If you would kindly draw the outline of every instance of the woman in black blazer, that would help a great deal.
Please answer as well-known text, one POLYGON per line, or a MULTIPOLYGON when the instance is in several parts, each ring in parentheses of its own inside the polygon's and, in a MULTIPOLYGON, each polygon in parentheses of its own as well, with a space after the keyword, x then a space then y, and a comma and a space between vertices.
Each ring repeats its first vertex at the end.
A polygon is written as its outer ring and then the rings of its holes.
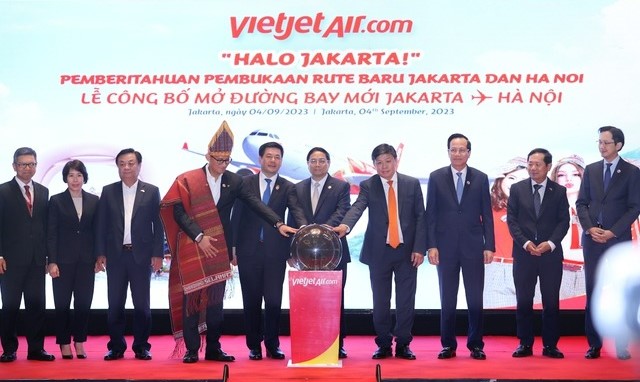
POLYGON ((82 188, 89 178, 85 166, 80 160, 72 160, 65 164, 62 173, 63 181, 68 184, 68 190, 52 196, 49 202, 48 233, 48 248, 49 260, 48 271, 52 279, 55 308, 56 343, 60 345, 62 359, 73 359, 70 343, 72 334, 77 358, 84 359, 86 355, 83 345, 87 337, 89 314, 93 296, 95 276, 95 226, 98 202, 99 198, 95 195, 85 192, 82 188), (74 299, 74 314, 72 319, 70 307, 72 295, 74 299))

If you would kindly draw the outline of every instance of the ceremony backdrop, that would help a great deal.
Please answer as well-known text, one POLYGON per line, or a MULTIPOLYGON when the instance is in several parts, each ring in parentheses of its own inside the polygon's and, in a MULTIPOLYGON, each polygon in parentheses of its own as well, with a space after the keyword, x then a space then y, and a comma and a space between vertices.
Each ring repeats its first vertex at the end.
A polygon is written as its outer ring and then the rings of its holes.
MULTIPOLYGON (((309 147, 324 146, 331 154, 330 173, 351 182, 355 199, 359 182, 374 173, 370 156, 373 147, 384 142, 399 148, 400 172, 421 178, 425 195, 430 171, 448 165, 446 139, 453 132, 465 133, 473 143, 469 164, 489 174, 492 182, 514 181, 527 176, 518 166, 533 147, 546 147, 557 159, 572 156, 577 164, 598 160, 597 128, 606 124, 623 128, 628 139, 622 156, 638 161, 640 143, 638 63, 640 59, 640 2, 632 0, 547 0, 513 1, 502 0, 294 1, 227 1, 167 0, 145 1, 0 0, 0 163, 0 181, 12 179, 11 157, 16 148, 29 145, 39 153, 36 180, 48 186, 52 195, 65 189, 60 169, 72 157, 86 163, 90 180, 85 189, 99 195, 103 185, 118 180, 114 157, 121 148, 133 147, 143 154, 141 179, 158 185, 164 194, 177 174, 206 164, 202 155, 214 131, 226 119, 236 135, 230 170, 257 171, 257 146, 275 139, 285 146, 282 174, 295 182, 308 176, 305 159, 309 147)), ((349 236, 353 259, 346 288, 346 308, 371 308, 368 269, 357 260, 366 220, 365 215, 349 236)), ((515 303, 510 277, 509 255, 487 267, 486 305, 491 308, 512 307, 515 303)), ((580 249, 568 242, 563 299, 578 302, 584 292, 580 249)), ((416 304, 419 309, 440 309, 436 268, 426 263, 420 267, 416 304)), ((152 308, 167 308, 167 272, 154 276, 152 308)), ((93 308, 106 308, 106 276, 98 273, 93 308)), ((235 294, 225 307, 242 308, 238 279, 235 294)), ((577 192, 579 177, 566 186, 577 192)), ((498 210, 495 224, 504 224, 498 210)), ((496 240, 509 242, 505 232, 496 240)))

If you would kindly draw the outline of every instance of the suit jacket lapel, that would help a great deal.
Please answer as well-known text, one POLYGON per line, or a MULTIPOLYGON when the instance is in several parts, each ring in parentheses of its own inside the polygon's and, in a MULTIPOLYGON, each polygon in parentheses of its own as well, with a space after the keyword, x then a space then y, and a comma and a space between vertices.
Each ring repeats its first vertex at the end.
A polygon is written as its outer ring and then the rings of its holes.
MULTIPOLYGON (((605 197, 609 190, 611 190, 622 176, 624 176, 626 168, 626 164, 627 164, 621 157, 615 169, 612 169, 611 179, 609 185, 608 189, 604 192, 605 197)), ((600 178, 602 179, 602 183, 604 183, 604 175, 600 178)), ((604 168, 604 163, 603 165, 603 170, 604 168)))
MULTIPOLYGON (((77 213, 74 202, 69 190, 67 189, 64 193, 63 195, 62 202, 64 205, 64 211, 69 211, 76 212, 74 215, 78 221, 79 223, 80 219, 77 217, 77 213)), ((84 205, 86 198, 82 198, 83 206, 83 211, 84 209, 84 205)))
MULTIPOLYGON (((406 192, 405 187, 406 185, 404 180, 399 173, 398 175, 397 173, 397 188, 396 186, 397 191, 396 200, 397 198, 397 203, 396 203, 398 211, 398 216, 399 218, 402 214, 402 203, 399 202, 404 199, 404 195, 406 192)), ((387 209, 387 214, 388 212, 388 207, 387 209)))
MULTIPOLYGON (((229 196, 230 188, 228 182, 227 172, 225 171, 221 176, 220 192, 220 196, 217 204, 214 200, 214 202, 217 208, 218 205, 224 205, 225 202, 226 204, 227 199, 229 196)), ((206 168, 205 166, 205 170, 206 172, 206 168)))
POLYGON ((312 179, 308 178, 302 181, 302 200, 299 201, 302 205, 306 215, 311 216, 315 215, 312 208, 311 195, 310 187, 311 189, 312 179))
MULTIPOLYGON (((328 190, 332 188, 333 182, 333 178, 329 175, 326 180, 324 185, 320 192, 318 203, 316 207, 316 211, 318 211, 326 198, 328 190)), ((310 188, 312 186, 310 185, 308 189, 310 193, 310 188)))
POLYGON ((597 162, 596 169, 596 177, 595 181, 597 186, 597 190, 600 194, 600 198, 604 198, 605 193, 604 188, 603 173, 604 175, 604 160, 597 162))
POLYGON ((447 166, 446 177, 447 175, 446 183, 450 191, 449 194, 453 201, 457 204, 457 199, 456 186, 453 180, 454 172, 450 165, 448 168, 447 166))
POLYGON ((537 218, 533 201, 533 183, 534 183, 533 179, 529 178, 527 184, 526 182, 526 186, 524 194, 526 198, 527 202, 526 204, 530 213, 534 220, 537 220, 537 218))
MULTIPOLYGON (((463 193, 460 204, 464 201, 470 188, 474 178, 475 173, 474 172, 471 168, 467 166, 467 173, 464 181, 463 188, 463 193)), ((457 193, 456 195, 456 201, 457 199, 457 193)))
MULTIPOLYGON (((18 203, 21 204, 25 214, 29 215, 28 207, 27 206, 26 199, 22 192, 21 187, 22 189, 22 184, 20 183, 14 178, 13 182, 11 184, 18 203)), ((34 201, 35 203, 35 198, 34 201)))
POLYGON ((551 200, 552 199, 555 192, 555 185, 551 180, 547 179, 547 185, 545 189, 544 190, 544 196, 543 196, 540 208, 540 217, 545 209, 545 208, 548 203, 547 200, 551 200))

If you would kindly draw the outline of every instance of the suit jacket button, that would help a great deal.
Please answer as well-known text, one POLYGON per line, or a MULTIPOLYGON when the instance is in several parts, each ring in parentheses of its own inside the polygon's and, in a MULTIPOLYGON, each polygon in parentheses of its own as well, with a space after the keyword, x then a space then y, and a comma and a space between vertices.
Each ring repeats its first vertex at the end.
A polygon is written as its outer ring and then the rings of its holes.
POLYGON ((462 211, 460 210, 457 211, 458 214, 462 214, 462 211))

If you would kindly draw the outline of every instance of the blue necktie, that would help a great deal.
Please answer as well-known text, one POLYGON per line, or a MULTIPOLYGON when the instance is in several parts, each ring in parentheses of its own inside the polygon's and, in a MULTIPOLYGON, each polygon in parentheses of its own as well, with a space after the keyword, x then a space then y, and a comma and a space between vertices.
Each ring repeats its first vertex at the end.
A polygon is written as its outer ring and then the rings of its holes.
POLYGON ((461 172, 457 172, 457 178, 456 189, 457 199, 460 204, 463 193, 463 182, 461 177, 462 173, 461 172))
POLYGON ((603 178, 604 186, 604 190, 606 191, 608 187, 611 180, 611 169, 612 163, 606 163, 607 168, 606 169, 604 175, 604 180, 603 178))
MULTIPOLYGON (((272 180, 270 179, 265 179, 265 180, 267 184, 264 192, 262 196, 262 202, 266 205, 268 205, 271 193, 270 184, 272 180)), ((260 239, 262 242, 263 238, 263 229, 261 229, 260 234, 260 239)))
POLYGON ((536 216, 537 217, 539 216, 541 204, 541 199, 539 191, 542 186, 543 185, 537 184, 534 185, 533 200, 534 208, 536 216))

